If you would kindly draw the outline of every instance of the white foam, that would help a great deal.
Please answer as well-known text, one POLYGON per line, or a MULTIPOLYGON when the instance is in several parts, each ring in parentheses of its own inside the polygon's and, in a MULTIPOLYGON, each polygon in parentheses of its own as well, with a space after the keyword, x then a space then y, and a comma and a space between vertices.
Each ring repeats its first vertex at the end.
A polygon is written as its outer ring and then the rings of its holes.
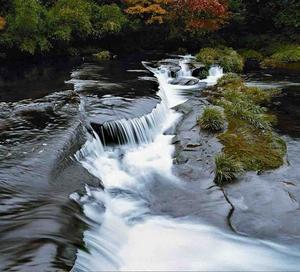
MULTIPOLYGON (((162 133, 177 120, 178 114, 170 108, 186 100, 179 91, 168 88, 168 73, 150 69, 156 76, 160 85, 159 95, 165 108, 158 114, 151 115, 153 124, 144 130, 134 121, 126 120, 127 124, 122 123, 127 134, 131 136, 132 130, 141 134, 146 140, 134 145, 130 144, 113 147, 104 147, 97 135, 88 141, 76 157, 88 171, 97 177, 103 182, 105 190, 86 187, 86 194, 82 197, 72 194, 72 198, 83 206, 85 216, 90 220, 89 227, 84 233, 85 250, 78 249, 76 262, 72 271, 182 271, 251 270, 297 270, 300 265, 300 257, 299 252, 290 250, 282 246, 261 241, 256 239, 246 238, 224 232, 208 225, 190 220, 181 220, 149 215, 148 201, 147 197, 143 196, 144 184, 154 177, 165 177, 171 180, 178 181, 172 173, 172 155, 174 151, 174 147, 171 143, 172 136, 162 133), (149 138, 142 134, 152 134, 149 138)), ((222 70, 217 68, 212 70, 207 81, 213 84, 222 74, 222 70)))

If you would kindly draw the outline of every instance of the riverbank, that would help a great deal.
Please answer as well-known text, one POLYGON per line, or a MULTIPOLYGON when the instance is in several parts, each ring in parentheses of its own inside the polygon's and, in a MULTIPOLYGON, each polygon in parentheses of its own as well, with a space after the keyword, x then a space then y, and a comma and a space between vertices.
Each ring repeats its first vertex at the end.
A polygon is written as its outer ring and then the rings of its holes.
POLYGON ((197 123, 197 119, 209 104, 206 96, 201 91, 194 93, 190 93, 187 102, 177 107, 179 111, 183 113, 181 122, 177 126, 175 133, 176 137, 175 144, 176 148, 173 171, 198 193, 202 204, 197 212, 201 217, 215 225, 228 228, 237 233, 248 236, 296 245, 299 243, 300 227, 299 223, 296 219, 299 213, 300 193, 300 174, 297 168, 299 161, 296 153, 300 146, 297 140, 284 135, 284 139, 287 143, 288 163, 276 170, 259 173, 250 171, 237 179, 234 183, 226 185, 221 188, 214 183, 214 157, 221 151, 223 147, 219 140, 218 135, 201 130, 197 123))

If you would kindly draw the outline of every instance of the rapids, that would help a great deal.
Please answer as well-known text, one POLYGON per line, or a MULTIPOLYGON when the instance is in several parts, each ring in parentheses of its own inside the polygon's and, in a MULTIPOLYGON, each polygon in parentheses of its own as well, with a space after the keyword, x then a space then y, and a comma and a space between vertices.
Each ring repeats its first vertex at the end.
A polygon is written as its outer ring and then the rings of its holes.
MULTIPOLYGON (((170 68, 172 64, 162 64, 154 67, 144 63, 145 67, 151 71, 158 82, 160 102, 152 112, 141 117, 122 119, 115 121, 109 121, 103 124, 101 133, 93 133, 88 135, 88 140, 75 157, 89 172, 100 180, 105 189, 87 186, 85 194, 74 193, 69 197, 82 206, 88 228, 84 233, 84 248, 78 249, 76 261, 72 271, 155 271, 160 271, 239 270, 298 270, 300 265, 300 255, 299 250, 259 239, 243 236, 206 224, 198 218, 188 214, 184 217, 172 217, 167 210, 156 211, 153 207, 155 199, 151 188, 160 183, 170 187, 185 189, 183 181, 172 173, 174 148, 172 130, 182 115, 173 108, 187 101, 185 92, 194 90, 194 86, 174 87, 169 83, 174 80, 170 68), (106 137, 113 139, 114 145, 106 141, 106 137)), ((217 79, 221 77, 223 73, 221 67, 211 67, 208 78, 202 81, 202 87, 215 84, 217 79)), ((187 63, 187 57, 178 62, 181 68, 176 74, 177 78, 191 77, 191 71, 187 63)), ((198 80, 195 85, 200 86, 198 80)))

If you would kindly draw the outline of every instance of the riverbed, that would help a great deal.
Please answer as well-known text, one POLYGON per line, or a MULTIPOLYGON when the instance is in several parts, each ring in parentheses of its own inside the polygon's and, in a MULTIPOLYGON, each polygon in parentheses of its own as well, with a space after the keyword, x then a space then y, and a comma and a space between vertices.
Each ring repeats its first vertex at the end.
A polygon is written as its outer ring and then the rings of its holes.
POLYGON ((299 152, 300 148, 299 110, 297 106, 299 87, 298 77, 275 76, 263 73, 247 74, 247 84, 281 88, 284 93, 273 101, 271 109, 278 115, 279 121, 276 130, 286 139, 288 146, 287 164, 271 173, 248 173, 236 183, 221 189, 213 184, 213 156, 223 148, 214 136, 199 130, 196 124, 196 119, 208 103, 201 93, 207 84, 213 84, 218 77, 222 75, 221 71, 211 70, 210 78, 193 87, 192 82, 184 85, 169 84, 170 78, 175 77, 172 66, 181 67, 175 72, 182 77, 193 75, 187 66, 179 65, 184 60, 194 61, 191 57, 172 56, 158 63, 146 56, 141 59, 130 59, 99 62, 78 61, 69 65, 51 64, 44 69, 40 67, 18 71, 15 76, 2 77, 0 127, 1 245, 0 270, 19 270, 54 271, 58 269, 78 271, 141 270, 295 270, 300 266, 299 245, 300 226, 298 222, 300 194, 299 152), (156 65, 142 64, 142 59, 156 65))

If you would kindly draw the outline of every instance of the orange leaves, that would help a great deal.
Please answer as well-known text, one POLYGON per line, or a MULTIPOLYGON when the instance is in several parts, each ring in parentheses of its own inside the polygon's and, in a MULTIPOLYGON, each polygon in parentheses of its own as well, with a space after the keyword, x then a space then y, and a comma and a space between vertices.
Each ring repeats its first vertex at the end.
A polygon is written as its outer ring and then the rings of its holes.
POLYGON ((144 19, 147 24, 159 23, 160 24, 164 22, 165 18, 168 13, 167 6, 173 1, 171 0, 125 0, 125 2, 128 6, 128 8, 124 11, 128 13, 128 14, 135 15, 136 15, 144 19))
POLYGON ((173 4, 175 12, 175 16, 183 18, 187 31, 202 30, 215 30, 225 23, 229 15, 228 8, 228 0, 174 0, 173 4))
POLYGON ((189 31, 200 30, 215 30, 225 23, 228 17, 228 0, 124 0, 128 7, 125 11, 129 14, 138 16, 144 20, 148 24, 158 23, 161 24, 169 20, 171 24, 174 22, 180 22, 185 29, 189 31))
POLYGON ((0 16, 0 30, 3 30, 4 29, 6 25, 6 21, 5 18, 4 18, 0 16))

